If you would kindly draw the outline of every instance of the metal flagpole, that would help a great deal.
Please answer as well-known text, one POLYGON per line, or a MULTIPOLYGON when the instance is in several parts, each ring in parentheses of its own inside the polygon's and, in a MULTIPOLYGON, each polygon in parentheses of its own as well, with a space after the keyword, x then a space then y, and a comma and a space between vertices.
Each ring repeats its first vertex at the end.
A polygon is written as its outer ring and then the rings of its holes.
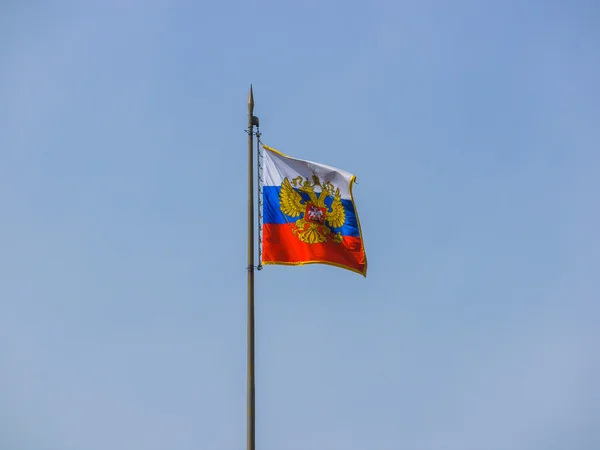
POLYGON ((248 259, 247 263, 248 279, 248 306, 247 329, 247 450, 255 450, 255 379, 254 350, 254 225, 254 194, 253 190, 254 184, 253 133, 254 135, 253 127, 258 125, 258 118, 253 115, 254 109, 254 102, 252 86, 251 84, 248 100, 248 214, 248 259))

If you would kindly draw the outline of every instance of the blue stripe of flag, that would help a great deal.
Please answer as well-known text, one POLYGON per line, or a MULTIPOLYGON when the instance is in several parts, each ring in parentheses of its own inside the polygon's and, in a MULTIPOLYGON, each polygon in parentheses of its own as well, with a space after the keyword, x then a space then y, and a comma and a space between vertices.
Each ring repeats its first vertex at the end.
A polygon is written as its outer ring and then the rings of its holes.
MULTIPOLYGON (((277 224, 294 223, 299 217, 293 218, 284 214, 280 209, 279 195, 281 188, 280 186, 263 186, 263 222, 266 224, 277 224)), ((343 226, 339 228, 330 228, 334 233, 341 232, 342 235, 359 237, 360 235, 357 222, 355 209, 352 201, 348 200, 342 199, 342 203, 344 207, 346 215, 346 220, 343 226)), ((327 207, 331 207, 332 198, 328 197, 325 202, 327 207)), ((306 202, 309 198, 306 193, 301 192, 299 193, 306 202)))

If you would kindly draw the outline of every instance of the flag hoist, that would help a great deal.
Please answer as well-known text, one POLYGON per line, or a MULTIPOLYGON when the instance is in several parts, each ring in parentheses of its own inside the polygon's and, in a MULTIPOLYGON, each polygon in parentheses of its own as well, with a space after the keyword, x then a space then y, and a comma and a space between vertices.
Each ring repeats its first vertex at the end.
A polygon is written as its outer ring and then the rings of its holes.
POLYGON ((261 237, 259 252, 261 266, 277 264, 284 265, 327 264, 350 270, 366 277, 367 263, 362 232, 352 192, 356 177, 346 171, 323 164, 291 157, 261 143, 258 132, 254 133, 254 126, 258 127, 259 121, 254 115, 254 99, 251 85, 248 101, 248 302, 247 353, 248 363, 247 409, 247 450, 255 450, 255 382, 254 359, 254 195, 253 187, 254 177, 253 138, 257 136, 257 146, 259 171, 259 207, 259 240, 261 237), (264 151, 260 152, 259 143, 264 151))

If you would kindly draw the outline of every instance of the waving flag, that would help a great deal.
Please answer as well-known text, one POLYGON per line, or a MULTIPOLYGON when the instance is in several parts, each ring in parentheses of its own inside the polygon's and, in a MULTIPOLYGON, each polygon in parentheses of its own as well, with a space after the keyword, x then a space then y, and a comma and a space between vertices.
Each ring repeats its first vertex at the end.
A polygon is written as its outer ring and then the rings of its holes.
POLYGON ((352 188, 356 177, 348 172, 322 164, 290 157, 264 145, 264 160, 262 186, 263 190, 263 233, 262 264, 301 265, 315 263, 327 264, 354 271, 366 276, 367 264, 360 224, 352 195, 352 188))

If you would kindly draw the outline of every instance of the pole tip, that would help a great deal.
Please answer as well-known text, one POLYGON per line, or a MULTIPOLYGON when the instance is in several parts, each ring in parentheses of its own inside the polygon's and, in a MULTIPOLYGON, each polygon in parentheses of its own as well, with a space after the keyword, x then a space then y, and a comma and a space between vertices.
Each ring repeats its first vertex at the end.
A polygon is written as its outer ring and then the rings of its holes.
POLYGON ((253 114, 254 106, 254 99, 253 94, 252 83, 250 86, 250 90, 248 98, 248 110, 249 114, 253 114))

